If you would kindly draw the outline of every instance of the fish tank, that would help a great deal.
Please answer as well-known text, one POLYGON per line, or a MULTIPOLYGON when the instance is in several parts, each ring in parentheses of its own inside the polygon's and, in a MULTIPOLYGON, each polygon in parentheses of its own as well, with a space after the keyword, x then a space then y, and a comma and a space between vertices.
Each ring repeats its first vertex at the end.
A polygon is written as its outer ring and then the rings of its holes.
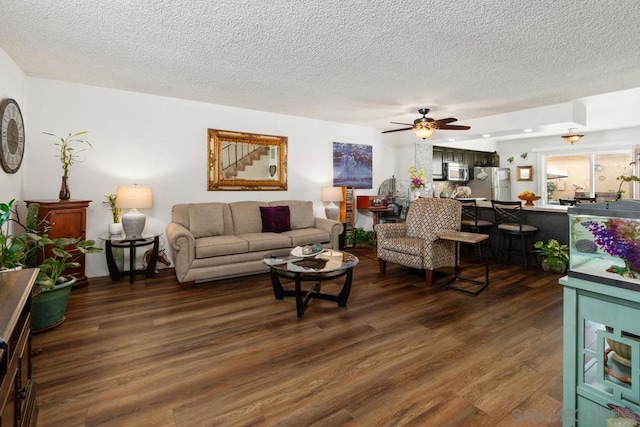
POLYGON ((569 220, 569 263, 568 276, 605 284, 640 291, 640 200, 622 200, 617 202, 579 204, 567 209, 569 220))

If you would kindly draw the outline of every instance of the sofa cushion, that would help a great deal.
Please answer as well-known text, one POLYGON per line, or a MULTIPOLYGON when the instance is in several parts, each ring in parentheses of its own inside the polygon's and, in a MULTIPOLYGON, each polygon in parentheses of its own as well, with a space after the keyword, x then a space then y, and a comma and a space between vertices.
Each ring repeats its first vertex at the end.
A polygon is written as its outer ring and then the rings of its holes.
POLYGON ((292 246, 298 246, 311 245, 314 243, 325 243, 330 242, 331 236, 329 232, 311 227, 313 228, 295 229, 287 232, 281 233, 290 237, 292 241, 292 246))
POLYGON ((188 208, 190 229, 195 238, 196 238, 220 235, 224 234, 224 226, 222 208, 220 205, 208 204, 190 204, 188 208))
POLYGON ((292 230, 296 229, 314 227, 315 225, 315 221, 313 209, 313 202, 309 201, 289 200, 284 200, 282 201, 270 202, 268 206, 289 206, 291 227, 292 230))
POLYGON ((290 247, 293 245, 290 237, 283 234, 266 232, 264 233, 253 233, 241 234, 236 236, 247 241, 249 250, 250 252, 254 252, 284 248, 290 247))
POLYGON ((262 232, 272 232, 279 233, 291 230, 289 206, 261 206, 260 208, 262 223, 262 232))
POLYGON ((234 227, 234 234, 237 235, 248 233, 258 233, 262 231, 262 223, 259 206, 270 206, 266 202, 248 201, 241 201, 239 202, 233 202, 229 203, 234 227))
POLYGON ((201 259, 218 256, 245 253, 249 251, 249 244, 246 240, 230 235, 223 235, 219 236, 213 236, 196 239, 195 244, 196 259, 201 259))

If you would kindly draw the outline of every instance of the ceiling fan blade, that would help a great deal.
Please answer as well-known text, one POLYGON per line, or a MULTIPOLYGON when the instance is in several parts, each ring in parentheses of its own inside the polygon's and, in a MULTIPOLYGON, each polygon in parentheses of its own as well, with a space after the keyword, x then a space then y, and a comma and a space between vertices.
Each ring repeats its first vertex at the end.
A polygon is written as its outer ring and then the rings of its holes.
POLYGON ((413 127, 408 127, 410 128, 404 128, 392 130, 382 131, 382 133, 386 133, 402 131, 409 130, 413 129, 413 127))
POLYGON ((439 126, 438 129, 445 130, 469 130, 470 128, 470 126, 458 125, 446 125, 442 126, 439 126))
POLYGON ((449 117, 451 118, 447 118, 436 120, 435 119, 436 124, 441 125, 443 125, 457 121, 457 119, 455 118, 449 117))
POLYGON ((412 124, 407 123, 395 122, 391 122, 389 123, 396 124, 410 126, 412 126, 412 124))

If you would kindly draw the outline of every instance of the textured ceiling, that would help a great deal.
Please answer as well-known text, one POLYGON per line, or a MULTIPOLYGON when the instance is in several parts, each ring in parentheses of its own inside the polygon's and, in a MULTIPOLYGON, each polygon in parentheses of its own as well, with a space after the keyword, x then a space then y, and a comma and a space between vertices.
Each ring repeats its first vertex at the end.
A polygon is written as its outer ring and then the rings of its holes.
MULTIPOLYGON (((259 110, 388 129, 396 128, 389 121, 411 121, 419 116, 416 109, 423 106, 431 108, 430 118, 457 117, 460 124, 479 123, 478 118, 578 100, 610 113, 618 98, 603 106, 590 96, 640 87, 640 8, 635 0, 406 0, 386 1, 364 0, 271 0, 204 0, 90 1, 0 0, 0 45, 27 75, 259 110)), ((586 129, 636 125, 637 112, 623 123, 605 126, 587 113, 586 129)), ((637 106, 638 91, 626 91, 635 97, 630 106, 637 106)))

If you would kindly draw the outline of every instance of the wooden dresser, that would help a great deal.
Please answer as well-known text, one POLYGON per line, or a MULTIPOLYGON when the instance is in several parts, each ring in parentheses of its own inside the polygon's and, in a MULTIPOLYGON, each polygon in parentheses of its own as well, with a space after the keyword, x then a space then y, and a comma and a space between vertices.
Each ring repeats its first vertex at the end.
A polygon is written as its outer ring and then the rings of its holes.
POLYGON ((32 376, 31 351, 31 300, 33 284, 37 275, 37 269, 27 269, 23 270, 0 273, 0 400, 0 423, 1 427, 10 426, 36 426, 37 408, 35 386, 32 376))
MULTIPOLYGON (((75 238, 80 237, 86 240, 86 219, 87 215, 86 211, 91 200, 69 200, 65 201, 53 200, 31 200, 26 202, 27 206, 32 203, 38 203, 40 206, 38 216, 40 220, 48 220, 50 227, 48 235, 51 239, 63 237, 66 238, 75 238)), ((73 269, 66 270, 64 274, 72 274, 77 277, 78 281, 74 284, 74 288, 86 286, 88 282, 85 272, 85 257, 83 253, 76 261, 80 263, 80 267, 73 269)))

